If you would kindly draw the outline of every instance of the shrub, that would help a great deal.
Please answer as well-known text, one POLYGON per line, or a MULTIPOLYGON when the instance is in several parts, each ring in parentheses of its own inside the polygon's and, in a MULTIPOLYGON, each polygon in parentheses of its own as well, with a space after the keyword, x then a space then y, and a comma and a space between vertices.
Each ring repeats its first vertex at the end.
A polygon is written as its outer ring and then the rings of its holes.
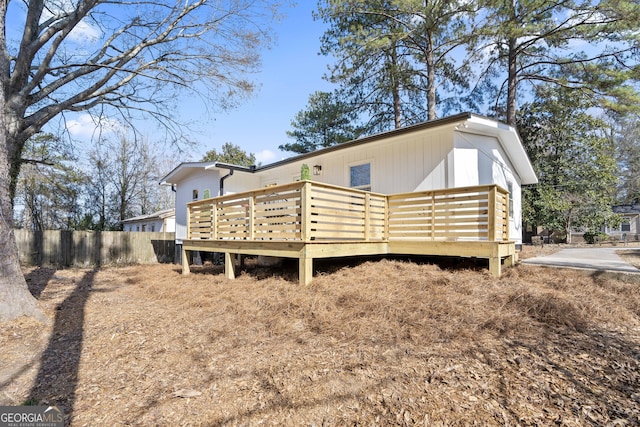
POLYGON ((584 233, 583 237, 586 243, 593 244, 603 241, 607 240, 608 237, 606 233, 600 232, 593 232, 589 231, 584 233))

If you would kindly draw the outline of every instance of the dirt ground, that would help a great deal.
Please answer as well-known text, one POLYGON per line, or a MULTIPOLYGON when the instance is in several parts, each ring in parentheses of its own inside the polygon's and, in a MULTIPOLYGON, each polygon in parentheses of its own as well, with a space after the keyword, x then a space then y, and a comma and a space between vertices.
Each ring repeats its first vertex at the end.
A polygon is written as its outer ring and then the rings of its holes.
MULTIPOLYGON (((27 319, 0 324, 0 405, 55 404, 66 410, 68 424, 76 426, 130 425, 409 425, 512 425, 611 426, 640 425, 640 277, 518 265, 498 279, 468 261, 415 259, 368 259, 318 262, 311 286, 298 286, 296 262, 277 268, 260 268, 252 260, 234 282, 224 279, 221 266, 194 267, 190 276, 183 276, 174 264, 63 270, 33 268, 24 270, 31 289, 52 321, 46 325, 27 319)), ((532 257, 534 249, 526 248, 522 257, 532 257)))

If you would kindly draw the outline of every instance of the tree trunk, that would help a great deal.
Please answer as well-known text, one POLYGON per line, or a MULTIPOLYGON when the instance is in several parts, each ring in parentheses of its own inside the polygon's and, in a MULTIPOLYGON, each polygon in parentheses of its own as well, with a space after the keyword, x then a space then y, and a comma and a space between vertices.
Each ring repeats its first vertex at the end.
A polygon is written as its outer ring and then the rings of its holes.
MULTIPOLYGON (((29 291, 28 287, 20 266, 16 241, 13 229, 12 175, 19 164, 21 153, 20 144, 8 135, 8 130, 5 87, 9 74, 10 65, 8 55, 0 54, 0 107, 0 321, 11 320, 24 315, 35 317, 43 322, 46 318, 39 308, 36 300, 29 291)), ((3 1, 0 4, 0 23, 2 30, 0 34, 0 47, 4 53, 6 44, 5 25, 7 2, 3 1)), ((13 129, 16 123, 11 123, 13 129)))
POLYGON ((436 110, 436 100, 435 67, 433 43, 431 38, 431 34, 428 34, 427 41, 428 39, 428 45, 425 52, 425 58, 427 70, 427 120, 429 121, 437 119, 436 110))
POLYGON ((517 38, 510 38, 508 42, 508 69, 507 108, 507 125, 516 126, 516 109, 517 105, 516 101, 517 87, 517 54, 516 50, 517 38))
POLYGON ((394 125, 395 129, 399 129, 402 125, 402 112, 400 92, 400 86, 398 74, 397 55, 397 45, 394 44, 393 48, 391 50, 392 74, 391 72, 392 80, 392 93, 393 101, 394 121, 394 125))
MULTIPOLYGON (((0 135, 0 321, 11 320, 21 316, 32 316, 42 321, 47 320, 39 308, 36 300, 30 293, 19 263, 17 246, 13 229, 13 208, 10 195, 11 169, 11 164, 10 160, 13 156, 12 150, 16 144, 9 141, 6 132, 2 131, 0 135)), ((0 107, 0 129, 6 129, 4 109, 0 107)), ((0 84, 0 106, 4 107, 4 90, 0 84)))
POLYGON ((565 224, 566 242, 567 244, 571 244, 571 221, 572 209, 570 209, 567 216, 565 224))

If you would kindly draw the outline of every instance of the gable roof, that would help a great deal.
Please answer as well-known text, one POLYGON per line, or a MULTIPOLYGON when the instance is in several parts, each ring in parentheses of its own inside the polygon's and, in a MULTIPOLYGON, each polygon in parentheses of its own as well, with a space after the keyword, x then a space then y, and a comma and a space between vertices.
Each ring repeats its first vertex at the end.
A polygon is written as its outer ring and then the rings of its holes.
POLYGON ((172 209, 167 209, 147 214, 134 217, 128 218, 122 221, 122 223, 141 221, 153 219, 164 219, 172 217, 175 217, 175 208, 170 208, 172 209))
POLYGON ((636 215, 640 214, 640 202, 635 204, 616 205, 612 206, 612 211, 615 213, 619 214, 636 215))
POLYGON ((169 185, 179 181, 194 168, 200 168, 204 170, 216 168, 227 169, 233 166, 233 170, 240 170, 245 172, 254 173, 313 158, 332 152, 346 149, 401 135, 444 126, 457 124, 455 131, 495 136, 499 141, 521 180, 523 184, 534 184, 538 182, 537 177, 516 129, 504 123, 482 116, 467 112, 451 116, 372 135, 324 148, 315 151, 294 156, 262 166, 243 167, 217 162, 195 162, 181 163, 162 179, 160 184, 169 185))

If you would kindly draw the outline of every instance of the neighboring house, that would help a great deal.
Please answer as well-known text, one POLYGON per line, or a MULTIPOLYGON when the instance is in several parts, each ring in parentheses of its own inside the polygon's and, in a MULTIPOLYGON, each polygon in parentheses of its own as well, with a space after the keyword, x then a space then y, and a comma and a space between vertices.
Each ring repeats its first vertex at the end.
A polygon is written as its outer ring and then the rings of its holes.
POLYGON ((172 208, 155 212, 150 214, 130 218, 123 220, 123 231, 132 232, 175 232, 175 221, 176 223, 175 209, 172 208))
POLYGON ((373 191, 377 193, 390 194, 491 184, 497 184, 510 192, 510 238, 518 244, 522 243, 522 216, 521 185, 537 183, 537 178, 517 132, 514 128, 498 121, 469 113, 464 113, 355 140, 259 167, 243 167, 213 162, 182 163, 162 179, 161 184, 170 185, 176 192, 176 244, 181 245, 187 231, 187 203, 195 200, 257 189, 300 180, 301 165, 307 164, 311 170, 312 181, 373 191))
POLYGON ((613 212, 621 216, 622 218, 622 223, 618 228, 614 229, 608 228, 607 232, 611 234, 619 233, 621 234, 636 235, 640 234, 640 203, 634 204, 617 205, 612 207, 613 212))

